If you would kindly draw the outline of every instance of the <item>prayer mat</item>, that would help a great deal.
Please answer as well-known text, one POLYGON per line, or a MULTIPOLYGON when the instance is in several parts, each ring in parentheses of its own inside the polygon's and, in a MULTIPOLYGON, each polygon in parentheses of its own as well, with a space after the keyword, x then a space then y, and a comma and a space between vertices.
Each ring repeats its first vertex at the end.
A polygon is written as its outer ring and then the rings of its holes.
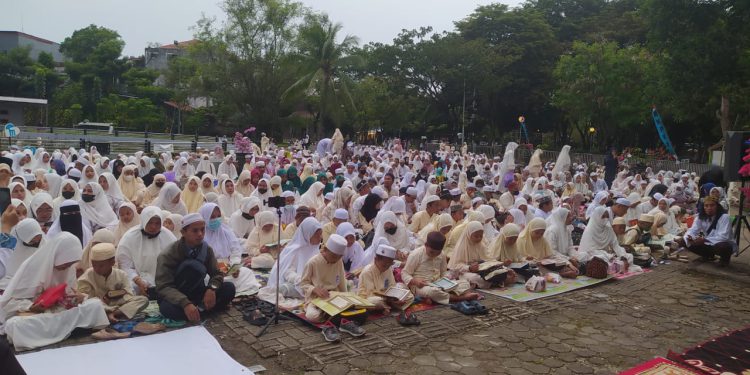
POLYGON ((659 357, 640 364, 632 368, 619 373, 619 375, 697 375, 700 373, 692 371, 664 358, 659 357))
POLYGON ((526 290, 525 284, 517 283, 510 287, 499 289, 481 289, 480 292, 493 295, 499 297, 510 299, 519 302, 526 302, 537 299, 551 296, 598 284, 606 281, 612 278, 611 275, 604 279, 596 279, 585 276, 579 276, 575 279, 562 279, 562 283, 558 284, 546 283, 546 291, 542 292, 531 292, 526 290))
POLYGON ((42 350, 37 352, 19 355, 17 359, 28 375, 77 375, 93 373, 92 369, 106 369, 107 375, 157 374, 166 375, 203 374, 250 374, 254 373, 230 357, 221 347, 216 339, 203 326, 196 326, 163 333, 120 340, 42 350))
POLYGON ((668 358, 680 364, 699 371, 706 374, 724 374, 728 375, 737 374, 745 374, 750 373, 750 355, 747 354, 750 347, 750 326, 739 330, 736 330, 698 345, 685 351, 681 354, 675 353, 670 351, 668 358))
POLYGON ((652 272, 652 269, 647 268, 643 268, 643 272, 631 272, 620 274, 614 275, 614 279, 621 280, 629 278, 635 276, 647 273, 652 272))

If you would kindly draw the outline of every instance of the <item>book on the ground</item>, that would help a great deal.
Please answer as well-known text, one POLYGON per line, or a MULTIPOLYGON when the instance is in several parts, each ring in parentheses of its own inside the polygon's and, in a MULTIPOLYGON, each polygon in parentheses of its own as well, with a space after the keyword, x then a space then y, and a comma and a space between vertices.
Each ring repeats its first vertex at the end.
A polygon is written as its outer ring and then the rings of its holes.
POLYGON ((511 263, 509 266, 509 268, 514 269, 521 269, 525 268, 530 265, 529 264, 528 262, 514 262, 516 263, 511 263))
POLYGON ((331 316, 337 315, 353 307, 356 308, 365 308, 376 306, 366 299, 360 297, 353 293, 336 293, 332 292, 328 299, 315 298, 311 302, 327 314, 331 316))
POLYGON ((437 280, 431 283, 431 285, 439 288, 447 292, 447 291, 451 291, 457 287, 459 285, 455 282, 447 278, 443 277, 443 278, 437 280))
POLYGON ((409 290, 401 288, 395 287, 391 287, 383 293, 375 292, 374 294, 384 297, 393 298, 399 301, 403 301, 407 298, 409 294, 409 290))

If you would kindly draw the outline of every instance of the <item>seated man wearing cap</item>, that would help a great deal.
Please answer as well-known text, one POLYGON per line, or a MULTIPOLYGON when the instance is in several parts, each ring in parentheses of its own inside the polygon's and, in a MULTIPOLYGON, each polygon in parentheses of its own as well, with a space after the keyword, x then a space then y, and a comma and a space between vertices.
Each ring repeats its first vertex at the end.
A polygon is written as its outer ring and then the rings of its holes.
POLYGON ((615 218, 624 218, 628 211, 630 207, 631 203, 628 199, 620 197, 616 199, 615 203, 610 207, 606 210, 609 212, 609 219, 611 225, 615 218))
POLYGON ((538 199, 538 207, 535 211, 535 216, 546 220, 550 215, 552 211, 553 207, 553 202, 551 197, 545 195, 538 199))
POLYGON ((359 284, 358 295, 367 299, 375 305, 377 310, 383 310, 385 314, 389 314, 391 309, 404 310, 410 306, 414 299, 413 294, 409 291, 406 297, 400 300, 393 298, 382 296, 389 288, 394 287, 405 289, 407 288, 401 284, 396 283, 392 268, 397 252, 395 248, 381 243, 376 249, 373 263, 365 266, 359 276, 359 284))
POLYGON ((458 286, 449 293, 430 284, 446 276, 448 264, 446 257, 442 252, 447 238, 439 232, 430 232, 427 236, 425 245, 411 252, 401 273, 402 278, 413 294, 440 304, 447 304, 462 301, 478 299, 481 295, 471 292, 469 283, 463 280, 457 280, 458 286))
POLYGON ((632 246, 638 244, 648 244, 651 239, 650 231, 654 221, 654 215, 641 214, 636 225, 628 228, 625 233, 621 245, 626 246, 632 246))
POLYGON ((188 320, 196 324, 201 318, 201 313, 225 308, 235 296, 235 285, 229 282, 224 282, 224 275, 219 271, 217 261, 213 251, 203 240, 205 235, 206 223, 200 214, 192 213, 184 217, 181 230, 182 238, 175 242, 158 256, 156 275, 156 283, 160 312, 164 317, 175 320, 188 320), (204 280, 209 277, 208 286, 204 280))
POLYGON ((311 216, 311 210, 306 206, 298 206, 295 213, 294 222, 288 224, 282 231, 281 240, 287 240, 292 239, 298 227, 304 219, 311 216))
POLYGON ((313 256, 305 265, 301 279, 298 285, 305 297, 305 318, 312 322, 320 323, 330 320, 333 325, 327 325, 323 328, 322 333, 327 341, 340 341, 339 329, 356 337, 364 335, 365 331, 352 321, 341 324, 340 316, 330 317, 310 301, 316 298, 328 299, 332 292, 347 292, 346 276, 342 259, 347 247, 347 242, 345 238, 337 234, 332 234, 319 253, 313 256))
POLYGON ((613 220, 612 227, 614 232, 617 237, 618 243, 622 246, 625 240, 625 235, 627 227, 627 223, 623 217, 617 217, 613 220))
POLYGON ((731 221, 729 216, 719 204, 716 197, 710 195, 704 197, 702 209, 699 210, 698 216, 686 233, 684 237, 677 240, 678 245, 682 247, 687 247, 688 250, 702 257, 703 261, 713 261, 717 255, 720 257, 720 266, 724 267, 728 266, 732 254, 737 248, 734 238, 731 221))
POLYGON ((416 201, 418 194, 417 188, 409 186, 411 187, 406 188, 406 191, 403 197, 406 207, 407 222, 411 223, 413 215, 418 211, 418 204, 416 201))
POLYGON ((114 323, 121 319, 129 320, 148 305, 148 298, 144 296, 135 296, 127 273, 120 269, 114 268, 116 250, 114 244, 100 243, 91 248, 91 261, 92 267, 86 270, 78 280, 78 291, 90 297, 99 298, 105 305, 105 310, 110 321, 114 323))
POLYGON ((335 210, 332 220, 322 226, 322 231, 323 235, 322 239, 323 243, 327 243, 328 238, 333 234, 336 233, 337 227, 342 223, 348 221, 348 210, 339 208, 335 210))
POLYGON ((592 172, 590 176, 591 177, 592 193, 594 195, 601 191, 607 191, 608 189, 607 183, 602 179, 599 179, 599 174, 596 172, 592 172))
POLYGON ((441 210, 440 198, 435 195, 431 195, 424 198, 422 204, 424 205, 425 209, 418 212, 412 217, 412 221, 408 229, 413 233, 418 233, 432 221, 433 216, 441 210))

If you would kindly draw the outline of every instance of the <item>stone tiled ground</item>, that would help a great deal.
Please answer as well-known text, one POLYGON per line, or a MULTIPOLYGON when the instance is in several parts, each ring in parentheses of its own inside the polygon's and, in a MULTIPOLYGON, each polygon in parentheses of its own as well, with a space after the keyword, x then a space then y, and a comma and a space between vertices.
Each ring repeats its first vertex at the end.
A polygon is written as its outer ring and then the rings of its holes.
MULTIPOLYGON (((205 325, 231 356, 244 365, 262 364, 270 374, 367 374, 371 373, 444 374, 613 374, 656 356, 665 356, 669 350, 679 351, 727 331, 750 324, 750 295, 745 291, 750 280, 750 251, 728 270, 717 269, 715 265, 674 263, 658 267, 652 272, 625 280, 614 280, 589 288, 521 304, 489 295, 483 302, 491 310, 487 316, 468 317, 444 307, 418 314, 423 325, 413 328, 403 328, 391 317, 366 324, 367 336, 360 338, 345 337, 341 344, 326 343, 319 332, 294 320, 282 321, 260 338, 254 337, 259 329, 246 323, 234 308, 207 321, 205 325)), ((65 341, 64 345, 86 342, 88 337, 65 341)))

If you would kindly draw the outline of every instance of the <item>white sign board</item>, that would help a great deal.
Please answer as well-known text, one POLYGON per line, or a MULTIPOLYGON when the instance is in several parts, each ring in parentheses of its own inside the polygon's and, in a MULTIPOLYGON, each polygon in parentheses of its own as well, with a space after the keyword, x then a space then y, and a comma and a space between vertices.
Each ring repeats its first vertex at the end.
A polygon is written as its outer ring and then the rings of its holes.
POLYGON ((20 133, 20 129, 16 127, 11 123, 7 123, 4 128, 4 133, 5 137, 11 138, 12 137, 17 137, 20 133))

